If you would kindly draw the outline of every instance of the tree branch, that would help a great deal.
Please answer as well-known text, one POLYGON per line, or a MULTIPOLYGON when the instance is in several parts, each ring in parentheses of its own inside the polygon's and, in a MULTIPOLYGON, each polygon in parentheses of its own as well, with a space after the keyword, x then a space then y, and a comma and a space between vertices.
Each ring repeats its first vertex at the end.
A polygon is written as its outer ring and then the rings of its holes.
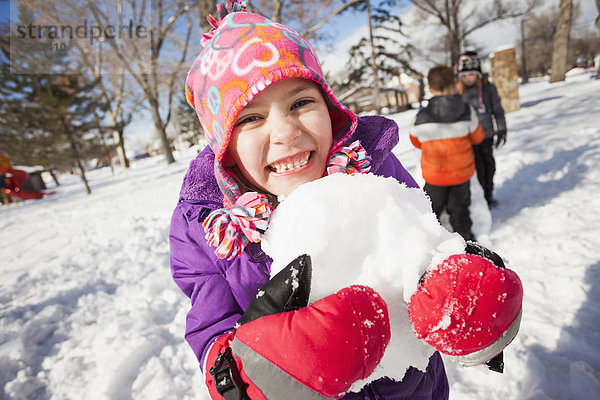
POLYGON ((359 3, 364 0, 350 0, 335 10, 329 15, 321 20, 317 23, 301 33, 302 36, 306 36, 317 31, 319 29, 325 24, 329 21, 335 16, 343 12, 352 6, 359 3))

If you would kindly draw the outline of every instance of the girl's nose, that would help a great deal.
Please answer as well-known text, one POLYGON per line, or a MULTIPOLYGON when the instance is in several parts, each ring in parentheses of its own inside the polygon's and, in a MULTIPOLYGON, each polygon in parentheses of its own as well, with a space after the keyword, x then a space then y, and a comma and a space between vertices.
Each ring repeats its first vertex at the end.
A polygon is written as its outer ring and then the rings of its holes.
POLYGON ((270 135, 271 143, 276 144, 292 144, 300 137, 302 132, 297 123, 293 118, 287 118, 279 118, 271 124, 270 135))

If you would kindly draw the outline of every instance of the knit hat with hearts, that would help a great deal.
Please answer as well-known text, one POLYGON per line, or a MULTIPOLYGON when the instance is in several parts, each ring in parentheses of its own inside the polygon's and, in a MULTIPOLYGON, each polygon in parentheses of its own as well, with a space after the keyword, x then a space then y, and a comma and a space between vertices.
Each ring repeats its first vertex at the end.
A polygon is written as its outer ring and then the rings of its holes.
POLYGON ((357 124, 357 117, 349 110, 340 104, 325 80, 316 53, 304 38, 289 27, 273 22, 262 16, 246 11, 241 3, 236 0, 217 5, 219 21, 210 15, 208 19, 213 27, 210 32, 203 34, 201 45, 202 49, 188 73, 186 84, 186 97, 189 104, 195 109, 209 144, 215 155, 214 172, 220 189, 224 195, 224 208, 216 210, 207 217, 203 224, 209 244, 217 247, 215 253, 218 257, 231 259, 241 255, 248 241, 259 242, 268 226, 272 208, 265 195, 255 192, 242 193, 239 186, 223 161, 231 136, 236 118, 244 107, 268 86, 283 79, 302 78, 317 82, 327 103, 332 124, 333 145, 329 153, 326 175, 337 172, 352 173, 369 171, 369 157, 358 141, 349 143, 357 124))

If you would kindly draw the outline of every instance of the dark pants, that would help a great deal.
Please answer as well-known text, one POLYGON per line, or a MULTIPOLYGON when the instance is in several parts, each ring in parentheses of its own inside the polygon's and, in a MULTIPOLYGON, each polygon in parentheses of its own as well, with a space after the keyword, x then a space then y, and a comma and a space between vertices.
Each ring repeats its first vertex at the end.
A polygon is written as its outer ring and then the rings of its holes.
POLYGON ((489 205, 493 198, 493 189, 494 187, 493 180, 496 168, 492 145, 493 145, 493 138, 486 138, 479 144, 473 146, 477 175, 479 181, 483 189, 485 198, 489 205))
POLYGON ((446 210, 449 216, 451 225, 455 232, 459 233, 465 240, 475 240, 473 233, 471 232, 472 222, 470 215, 469 208, 471 203, 470 182, 468 181, 462 184, 451 186, 437 186, 426 183, 424 186, 424 190, 430 198, 432 204, 432 208, 439 220, 442 211, 446 210))

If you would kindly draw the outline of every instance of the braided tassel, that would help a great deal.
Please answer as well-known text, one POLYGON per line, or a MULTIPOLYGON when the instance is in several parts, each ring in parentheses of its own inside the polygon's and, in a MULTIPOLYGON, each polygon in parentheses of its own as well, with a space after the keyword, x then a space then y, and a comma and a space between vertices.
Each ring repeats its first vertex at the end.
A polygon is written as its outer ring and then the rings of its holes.
POLYGON ((481 114, 487 113, 486 112, 486 107, 483 98, 483 90, 482 85, 483 87, 483 82, 480 81, 479 86, 479 100, 478 113, 481 114))
POLYGON ((217 4, 217 11, 219 16, 219 20, 225 19, 223 18, 230 13, 242 11, 247 11, 242 1, 234 0, 226 0, 226 2, 217 4))
POLYGON ((236 257, 240 257, 249 241, 254 242, 260 242, 268 226, 272 209, 264 195, 254 192, 247 192, 238 198, 235 203, 230 209, 224 208, 218 209, 209 214, 203 223, 207 241, 209 245, 217 247, 215 253, 219 258, 231 260, 236 257))
POLYGON ((370 163, 371 158, 367 153, 358 140, 357 140, 348 146, 340 145, 333 149, 328 165, 327 170, 328 175, 335 173, 342 172, 347 174, 364 173, 368 173, 371 167, 370 163))
POLYGON ((217 11, 218 19, 210 14, 207 16, 207 20, 212 27, 210 31, 202 34, 202 39, 201 46, 206 48, 206 44, 214 38, 217 29, 221 21, 230 13, 242 11, 247 11, 245 7, 242 2, 235 0, 226 0, 226 2, 217 4, 217 11))

